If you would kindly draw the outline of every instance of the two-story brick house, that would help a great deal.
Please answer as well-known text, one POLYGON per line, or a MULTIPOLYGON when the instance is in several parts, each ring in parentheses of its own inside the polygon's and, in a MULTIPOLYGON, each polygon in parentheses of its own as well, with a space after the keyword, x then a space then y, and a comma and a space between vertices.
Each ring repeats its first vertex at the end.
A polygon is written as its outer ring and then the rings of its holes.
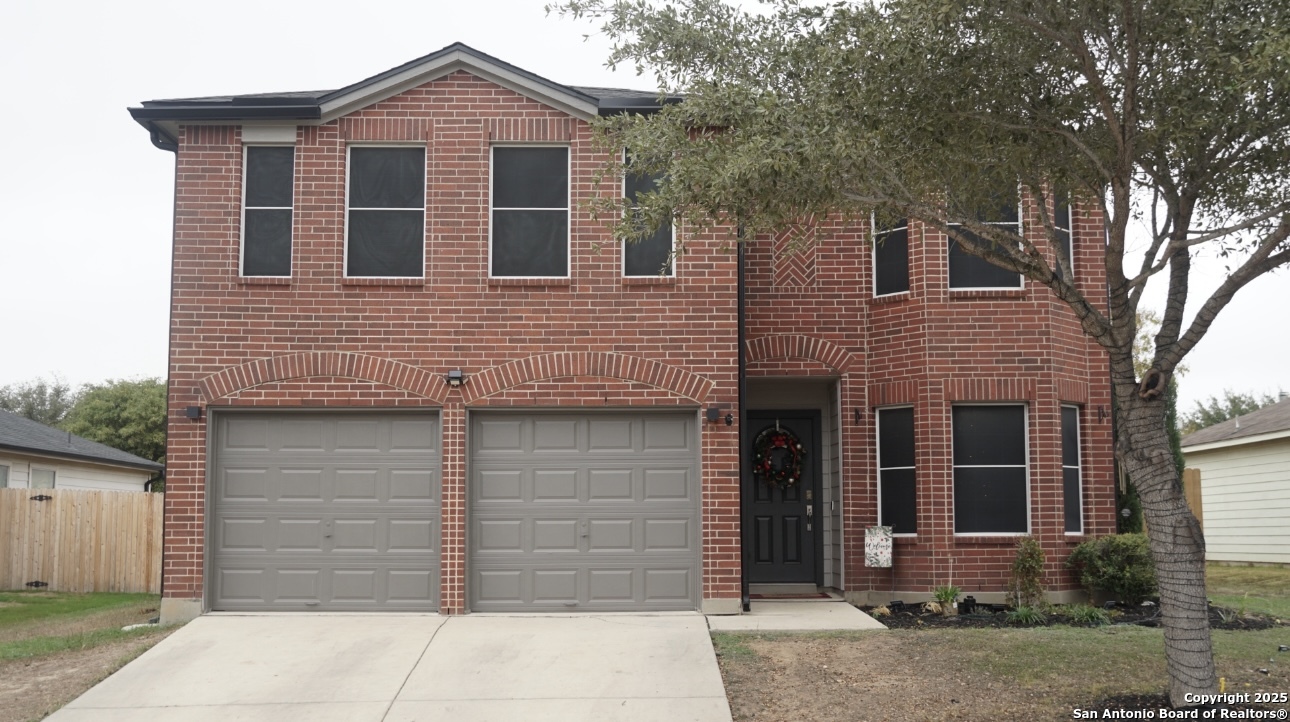
MULTIPOLYGON (((599 114, 651 111, 659 102, 653 93, 561 86, 459 44, 335 91, 151 101, 131 110, 159 148, 177 153, 163 615, 176 620, 208 610, 536 611, 688 610, 736 613, 744 591, 832 588, 857 601, 915 598, 950 582, 984 600, 1003 591, 1017 536, 1032 533, 1049 553, 1049 589, 1062 594, 1075 586, 1059 565, 1075 542, 1115 529, 1105 355, 1083 336, 1071 312, 1047 290, 957 252, 942 235, 915 222, 889 232, 876 252, 866 228, 818 227, 805 251, 784 255, 782 238, 752 238, 739 254, 721 232, 686 239, 686 253, 672 257, 672 229, 623 250, 585 205, 598 193, 632 193, 639 181, 595 185, 604 158, 588 122, 599 114), (896 531, 893 568, 865 567, 864 530, 882 522, 896 531)), ((1100 216, 1057 207, 1069 228, 1077 284, 1099 290, 1100 216)), ((1041 238, 1030 199, 1018 199, 1008 221, 1041 238)))

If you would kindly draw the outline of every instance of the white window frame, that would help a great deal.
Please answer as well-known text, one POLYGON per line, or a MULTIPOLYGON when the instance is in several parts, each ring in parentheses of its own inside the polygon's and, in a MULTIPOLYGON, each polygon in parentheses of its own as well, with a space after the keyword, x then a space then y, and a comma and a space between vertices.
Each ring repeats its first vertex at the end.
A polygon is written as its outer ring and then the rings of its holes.
MULTIPOLYGON (((670 222, 671 244, 669 255, 670 272, 666 274, 628 275, 626 271, 626 255, 628 242, 620 242, 620 270, 622 278, 675 278, 677 274, 677 221, 674 217, 670 222)), ((627 158, 627 149, 622 150, 623 172, 620 178, 623 198, 626 202, 626 182, 628 173, 626 168, 627 158)))
POLYGON ((1053 193, 1053 225, 1055 230, 1061 230, 1066 232, 1067 236, 1066 242, 1067 260, 1070 266, 1070 280, 1074 280, 1076 276, 1074 257, 1075 237, 1074 232, 1074 206, 1072 198, 1068 191, 1066 195, 1067 219, 1067 227, 1057 226, 1057 213, 1059 208, 1057 195, 1053 193))
MULTIPOLYGON (((947 287, 950 292, 993 291, 1009 291, 1024 290, 1026 279, 1025 274, 1017 273, 1018 281, 1018 286, 959 287, 950 286, 949 277, 950 256, 947 242, 946 249, 946 277, 947 287)), ((1024 239, 1026 229, 1024 217, 1024 203, 1023 190, 1019 184, 1018 189, 1017 220, 1015 224, 1017 228, 1017 235, 1024 239)), ((1013 225, 1012 223, 979 221, 982 225, 995 226, 1013 225)), ((961 227, 965 224, 950 222, 948 226, 957 226, 961 227)))
POLYGON ((57 488, 57 470, 52 468, 44 467, 40 467, 33 465, 29 467, 28 488, 33 489, 41 488, 42 489, 46 488, 53 489, 57 488), (35 476, 37 471, 48 472, 52 478, 50 487, 35 487, 35 476))
POLYGON ((343 224, 344 228, 343 253, 341 261, 342 278, 346 280, 355 280, 371 279, 404 281, 418 279, 425 280, 428 255, 426 244, 427 234, 426 227, 429 221, 428 198, 430 190, 429 153, 425 143, 370 142, 351 142, 346 144, 345 166, 343 170, 344 186, 343 224), (350 204, 350 174, 352 149, 357 148, 410 148, 423 150, 423 186, 422 207, 423 219, 421 230, 422 259, 419 276, 348 276, 348 243, 350 226, 349 215, 350 210, 402 211, 413 210, 409 208, 365 208, 351 209, 350 204))
POLYGON ((1074 536, 1085 534, 1083 498, 1083 484, 1082 425, 1082 410, 1080 406, 1073 404, 1061 404, 1059 408, 1059 429, 1060 427, 1060 409, 1070 408, 1076 411, 1076 425, 1075 423, 1077 465, 1073 467, 1066 466, 1063 452, 1061 459, 1063 490, 1063 530, 1065 530, 1065 470, 1069 468, 1075 468, 1077 472, 1077 491, 1079 502, 1079 531, 1065 531, 1065 535, 1074 536))
POLYGON ((289 263, 288 274, 281 276, 249 276, 245 274, 244 262, 246 235, 246 212, 248 208, 246 201, 247 186, 248 158, 250 148, 285 147, 296 148, 295 143, 268 143, 254 142, 243 144, 242 163, 241 200, 238 270, 238 278, 292 278, 294 270, 295 232, 296 217, 294 212, 296 173, 296 160, 293 152, 292 189, 292 207, 255 206, 256 210, 288 210, 292 211, 289 263))
MULTIPOLYGON (((893 410, 905 408, 915 409, 915 405, 909 404, 875 407, 874 414, 875 429, 874 444, 877 474, 876 478, 877 486, 876 493, 878 517, 878 525, 884 525, 884 520, 882 516, 882 472, 884 468, 895 470, 911 469, 915 471, 915 486, 917 482, 917 416, 914 420, 915 465, 911 467, 883 467, 881 457, 881 412, 887 410, 893 410)), ((892 537, 914 538, 918 536, 917 531, 910 533, 897 533, 893 533, 892 537)), ((917 518, 917 492, 915 498, 916 503, 915 518, 917 518)))
POLYGON ((950 446, 950 512, 955 537, 1018 537, 1030 535, 1033 529, 1032 489, 1032 479, 1030 457, 1029 433, 1030 429, 1029 404, 1025 402, 971 402, 965 401, 951 404, 950 424, 951 428, 949 436, 950 446), (952 407, 966 407, 989 406, 1020 406, 1023 410, 1023 426, 1026 516, 1026 530, 1019 532, 957 532, 957 517, 955 511, 955 486, 954 471, 958 468, 1016 468, 1016 465, 958 465, 954 463, 953 420, 952 407))
POLYGON ((505 142, 491 144, 489 150, 488 197, 487 219, 488 231, 488 255, 487 259, 489 279, 544 280, 567 280, 572 278, 573 257, 571 240, 573 232, 572 211, 572 188, 574 181, 572 170, 573 149, 570 143, 521 143, 505 142), (566 273, 562 276, 493 276, 492 271, 492 262, 494 250, 493 227, 493 214, 495 210, 538 210, 553 211, 559 208, 498 208, 493 205, 494 188, 495 152, 496 148, 541 148, 543 147, 563 148, 567 150, 566 191, 566 204, 564 208, 567 220, 566 227, 566 273))
MULTIPOLYGON (((877 238, 880 233, 876 224, 876 214, 870 213, 870 229, 874 242, 871 249, 871 266, 872 270, 871 287, 871 293, 874 298, 883 298, 897 296, 910 293, 912 289, 912 278, 907 277, 907 283, 910 287, 905 290, 882 294, 878 293, 878 272, 877 253, 878 249, 877 238)), ((910 218, 905 217, 905 226, 882 229, 882 233, 902 230, 906 230, 907 258, 907 270, 909 266, 909 242, 910 218)), ((948 249, 947 251, 947 264, 948 262, 948 249)))

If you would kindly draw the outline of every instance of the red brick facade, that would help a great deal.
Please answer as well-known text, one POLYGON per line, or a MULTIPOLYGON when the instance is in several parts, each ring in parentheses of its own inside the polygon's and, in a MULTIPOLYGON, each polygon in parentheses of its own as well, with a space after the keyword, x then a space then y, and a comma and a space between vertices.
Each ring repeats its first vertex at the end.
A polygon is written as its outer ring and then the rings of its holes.
MULTIPOLYGON (((737 263, 725 237, 690 239, 673 278, 623 279, 620 256, 605 224, 593 220, 582 205, 599 192, 592 179, 603 162, 586 122, 461 70, 330 121, 297 128, 292 275, 289 279, 239 277, 243 142, 239 125, 183 125, 178 140, 170 364, 170 411, 163 588, 167 599, 203 599, 208 418, 189 419, 186 407, 439 408, 443 427, 441 611, 458 614, 466 609, 466 410, 499 407, 726 407, 738 416, 737 263), (571 243, 568 280, 488 278, 489 145, 536 141, 568 144, 571 160, 571 243), (346 145, 374 141, 423 144, 427 153, 425 279, 345 279, 344 273, 346 145), (470 381, 450 390, 442 375, 459 367, 470 381)), ((948 440, 950 404, 971 400, 1023 402, 1029 407, 1031 528, 1049 553, 1050 589, 1073 588, 1060 563, 1079 537, 1063 534, 1059 403, 1081 406, 1086 533, 1114 532, 1111 454, 1105 355, 1084 337, 1069 310, 1046 289, 1031 286, 1019 291, 949 292, 944 237, 915 227, 910 234, 910 293, 875 299, 865 229, 820 229, 808 251, 777 259, 775 239, 756 239, 748 248, 747 376, 825 378, 837 382, 842 456, 841 565, 844 591, 926 590, 949 579, 970 591, 1003 589, 1016 538, 954 537, 948 440), (876 523, 874 408, 913 403, 917 419, 919 535, 897 540, 895 570, 871 570, 864 567, 863 529, 876 523)), ((740 596, 739 424, 703 423, 702 434, 702 600, 733 600, 740 596)), ((1099 217, 1078 216, 1076 277, 1090 297, 1100 297, 1099 217)))

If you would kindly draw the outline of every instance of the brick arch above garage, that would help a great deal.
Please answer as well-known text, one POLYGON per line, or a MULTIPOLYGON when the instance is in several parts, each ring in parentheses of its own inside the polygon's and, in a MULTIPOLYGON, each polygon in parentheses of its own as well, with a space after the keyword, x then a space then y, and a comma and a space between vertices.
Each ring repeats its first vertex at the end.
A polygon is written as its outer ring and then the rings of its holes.
POLYGON ((258 386, 296 379, 315 377, 349 378, 395 388, 436 403, 442 403, 449 389, 440 376, 406 363, 364 354, 348 352, 308 352, 255 360, 227 368, 203 378, 199 383, 203 402, 210 403, 258 386))
POLYGON ((471 404, 537 381, 560 379, 571 377, 600 377, 644 384, 664 390, 695 403, 702 403, 714 387, 712 380, 677 367, 652 360, 628 355, 608 352, 560 352, 532 356, 496 366, 471 376, 462 390, 465 403, 471 404))
POLYGON ((750 366, 766 362, 784 359, 803 359, 821 364, 840 376, 848 372, 854 361, 853 355, 844 348, 824 339, 800 334, 781 334, 764 336, 748 339, 745 344, 747 354, 746 361, 750 366))

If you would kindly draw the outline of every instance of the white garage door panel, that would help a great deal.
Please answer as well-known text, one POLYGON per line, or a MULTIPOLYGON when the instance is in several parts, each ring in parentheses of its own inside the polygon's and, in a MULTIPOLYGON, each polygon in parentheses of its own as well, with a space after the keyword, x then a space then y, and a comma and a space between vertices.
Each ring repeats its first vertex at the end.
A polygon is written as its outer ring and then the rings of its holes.
POLYGON ((295 414, 218 414, 211 488, 211 607, 217 610, 437 611, 438 607, 439 557, 439 434, 437 417, 427 414, 347 414, 315 412, 295 414))
POLYGON ((471 427, 470 519, 470 605, 475 611, 585 611, 693 609, 697 607, 700 547, 697 430, 693 413, 631 414, 608 412, 599 414, 474 414, 471 427))

